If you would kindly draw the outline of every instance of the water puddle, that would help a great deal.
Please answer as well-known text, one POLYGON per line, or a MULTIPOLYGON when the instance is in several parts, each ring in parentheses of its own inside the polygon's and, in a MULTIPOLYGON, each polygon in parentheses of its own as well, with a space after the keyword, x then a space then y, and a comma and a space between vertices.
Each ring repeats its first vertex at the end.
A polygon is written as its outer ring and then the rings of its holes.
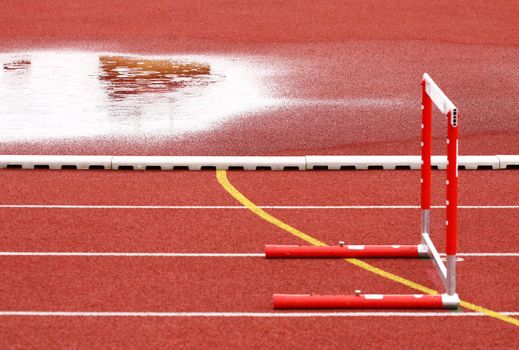
POLYGON ((177 136, 216 127, 229 118, 243 115, 268 106, 269 102, 265 97, 265 88, 261 82, 262 70, 245 60, 211 56, 190 56, 158 57, 104 53, 44 51, 15 54, 0 54, 1 71, 0 76, 0 137, 2 141, 52 140, 69 138, 105 136, 113 137, 150 136, 177 136))

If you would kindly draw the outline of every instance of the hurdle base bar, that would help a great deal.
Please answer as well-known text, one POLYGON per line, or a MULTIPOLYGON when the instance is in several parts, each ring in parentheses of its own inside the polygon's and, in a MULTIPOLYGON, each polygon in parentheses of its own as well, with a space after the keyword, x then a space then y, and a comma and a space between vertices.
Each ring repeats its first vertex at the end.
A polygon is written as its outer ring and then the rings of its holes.
POLYGON ((450 295, 446 294, 440 295, 408 294, 385 294, 333 295, 305 295, 283 294, 273 294, 273 305, 274 309, 455 309, 459 306, 460 300, 458 294, 450 295))
POLYGON ((415 258, 428 257, 427 248, 422 244, 417 245, 353 245, 331 246, 311 246, 289 245, 265 245, 265 254, 266 258, 415 258))

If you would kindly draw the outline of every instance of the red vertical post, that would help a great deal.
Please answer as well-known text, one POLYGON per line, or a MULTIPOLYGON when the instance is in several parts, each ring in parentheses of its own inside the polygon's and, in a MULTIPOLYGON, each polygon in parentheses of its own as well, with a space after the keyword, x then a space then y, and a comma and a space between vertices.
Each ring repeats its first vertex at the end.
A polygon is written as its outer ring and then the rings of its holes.
POLYGON ((447 273, 447 295, 456 295, 456 255, 457 249, 458 193, 458 118, 459 118, 457 110, 453 109, 447 113, 448 125, 447 152, 447 180, 446 184, 447 190, 446 217, 446 235, 447 273))
POLYGON ((446 251, 447 255, 456 255, 457 245, 457 233, 458 187, 458 118, 459 118, 457 110, 449 112, 447 116, 448 122, 447 155, 448 162, 447 169, 447 208, 446 213, 447 217, 446 238, 446 251))
POLYGON ((426 81, 422 79, 422 123, 421 146, 421 207, 422 210, 429 210, 431 205, 431 165, 432 143, 432 101, 426 91, 426 81))

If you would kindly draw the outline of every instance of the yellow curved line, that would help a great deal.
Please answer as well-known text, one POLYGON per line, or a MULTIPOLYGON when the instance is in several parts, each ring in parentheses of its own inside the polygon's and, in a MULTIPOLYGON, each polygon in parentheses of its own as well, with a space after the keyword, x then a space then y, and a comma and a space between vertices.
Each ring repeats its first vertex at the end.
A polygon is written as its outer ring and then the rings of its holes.
MULTIPOLYGON (((216 175, 219 184, 233 197, 240 203, 255 214, 264 220, 272 224, 314 246, 328 246, 325 243, 281 221, 257 206, 234 187, 229 181, 225 170, 217 170, 216 175)), ((426 294, 435 295, 439 293, 437 291, 402 277, 376 267, 358 259, 344 259, 345 261, 363 269, 390 280, 399 283, 426 294)), ((519 327, 519 320, 462 300, 459 304, 464 308, 475 311, 519 327)))

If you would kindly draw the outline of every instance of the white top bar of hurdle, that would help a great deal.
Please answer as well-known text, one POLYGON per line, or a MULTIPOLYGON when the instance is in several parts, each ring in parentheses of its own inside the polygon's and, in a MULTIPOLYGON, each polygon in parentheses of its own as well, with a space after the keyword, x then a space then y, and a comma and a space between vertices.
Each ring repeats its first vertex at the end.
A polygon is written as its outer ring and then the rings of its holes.
POLYGON ((424 73, 423 78, 425 82, 425 90, 426 92, 437 107, 443 114, 457 110, 457 108, 443 92, 427 73, 424 73))

